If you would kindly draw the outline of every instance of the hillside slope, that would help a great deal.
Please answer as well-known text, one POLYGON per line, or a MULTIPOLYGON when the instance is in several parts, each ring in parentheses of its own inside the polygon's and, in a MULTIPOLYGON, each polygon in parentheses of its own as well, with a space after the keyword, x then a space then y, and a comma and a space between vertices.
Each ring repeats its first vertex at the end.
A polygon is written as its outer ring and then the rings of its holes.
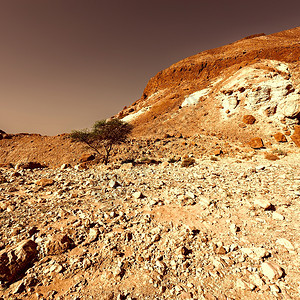
POLYGON ((300 61, 300 26, 293 29, 269 35, 254 35, 222 47, 202 52, 178 62, 165 69, 149 80, 141 98, 131 105, 120 112, 116 117, 132 122, 135 126, 135 133, 138 137, 168 133, 179 133, 190 136, 201 133, 215 134, 222 138, 247 142, 252 137, 259 136, 272 143, 272 135, 280 132, 288 136, 299 122, 300 114, 300 73, 299 69, 300 61), (242 123, 244 115, 253 115, 257 121, 253 125, 242 123))

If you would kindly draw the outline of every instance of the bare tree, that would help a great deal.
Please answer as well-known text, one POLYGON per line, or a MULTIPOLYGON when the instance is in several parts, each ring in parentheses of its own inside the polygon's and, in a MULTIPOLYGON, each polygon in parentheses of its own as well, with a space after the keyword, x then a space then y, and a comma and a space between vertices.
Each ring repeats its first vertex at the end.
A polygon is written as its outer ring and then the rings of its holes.
POLYGON ((108 121, 104 120, 98 121, 94 124, 91 130, 86 129, 82 130, 78 130, 72 131, 70 135, 69 135, 72 140, 84 143, 95 151, 100 156, 102 156, 99 149, 103 147, 105 151, 105 154, 103 158, 104 163, 107 164, 109 160, 109 157, 113 148, 113 146, 124 142, 128 136, 132 129, 132 125, 124 122, 118 119, 113 119, 108 121))

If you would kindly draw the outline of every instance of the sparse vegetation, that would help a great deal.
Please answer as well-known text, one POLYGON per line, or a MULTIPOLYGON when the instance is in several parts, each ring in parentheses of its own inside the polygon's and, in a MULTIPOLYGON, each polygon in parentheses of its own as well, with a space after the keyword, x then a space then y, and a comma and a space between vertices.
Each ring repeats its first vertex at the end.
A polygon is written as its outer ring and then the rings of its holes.
POLYGON ((103 120, 95 122, 91 130, 86 129, 82 130, 78 130, 72 131, 69 137, 74 141, 82 142, 95 151, 102 158, 104 163, 107 164, 109 160, 110 155, 114 145, 120 144, 125 141, 132 129, 133 126, 118 119, 113 119, 109 121, 103 120), (104 148, 105 153, 103 156, 100 152, 100 148, 104 148))
POLYGON ((287 156, 287 152, 280 149, 274 149, 273 151, 272 149, 272 154, 283 156, 287 156))
POLYGON ((183 160, 181 166, 183 167, 187 167, 191 166, 195 163, 195 159, 189 157, 184 159, 183 160))
POLYGON ((168 162, 169 163, 174 163, 178 161, 179 160, 174 157, 173 157, 169 159, 168 162))

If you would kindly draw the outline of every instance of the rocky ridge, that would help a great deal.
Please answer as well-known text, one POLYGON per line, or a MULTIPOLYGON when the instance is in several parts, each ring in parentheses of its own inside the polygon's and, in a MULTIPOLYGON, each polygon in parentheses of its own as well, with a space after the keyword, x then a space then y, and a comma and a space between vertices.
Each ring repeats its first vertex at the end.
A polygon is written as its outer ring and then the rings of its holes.
POLYGON ((209 134, 214 133, 232 141, 249 142, 252 137, 260 136, 267 144, 277 132, 285 134, 288 140, 294 140, 289 137, 295 132, 300 118, 300 75, 299 71, 300 43, 300 27, 270 35, 256 35, 216 49, 205 51, 181 61, 160 72, 149 81, 141 98, 130 106, 119 113, 117 117, 135 124, 135 135, 140 136, 147 136, 168 133, 180 133, 184 135, 193 135, 203 131, 209 134), (244 115, 252 115, 257 119, 253 125, 249 124, 245 125, 242 121, 244 115))

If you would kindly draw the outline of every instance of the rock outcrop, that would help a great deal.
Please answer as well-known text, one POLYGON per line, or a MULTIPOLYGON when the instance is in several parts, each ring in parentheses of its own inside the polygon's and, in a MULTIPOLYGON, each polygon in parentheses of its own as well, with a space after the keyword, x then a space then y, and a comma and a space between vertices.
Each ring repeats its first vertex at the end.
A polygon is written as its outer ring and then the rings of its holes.
POLYGON ((36 258, 38 253, 37 249, 37 245, 34 241, 30 240, 26 240, 21 242, 17 245, 11 248, 2 250, 0 252, 0 280, 6 282, 11 282, 16 279, 33 263, 36 258))

